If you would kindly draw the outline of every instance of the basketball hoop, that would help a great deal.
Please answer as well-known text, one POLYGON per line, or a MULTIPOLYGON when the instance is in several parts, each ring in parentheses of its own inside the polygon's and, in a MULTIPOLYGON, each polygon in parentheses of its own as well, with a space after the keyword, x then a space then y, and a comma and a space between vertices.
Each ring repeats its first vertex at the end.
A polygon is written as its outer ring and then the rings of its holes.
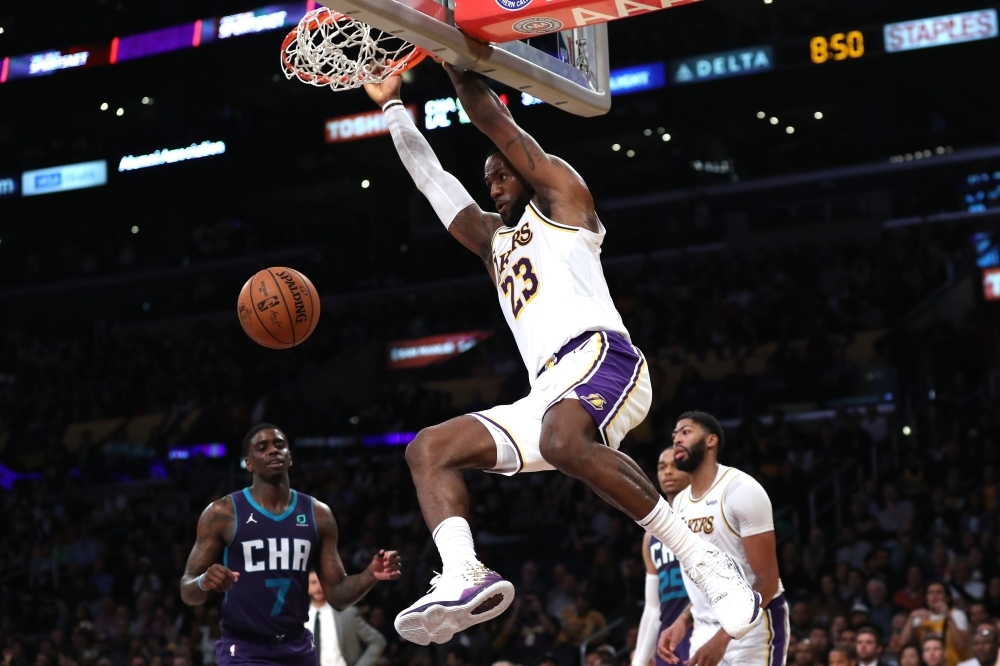
POLYGON ((328 86, 335 91, 355 89, 369 83, 379 83, 418 64, 427 55, 422 49, 393 35, 325 7, 320 7, 306 14, 295 29, 287 35, 282 45, 282 64, 286 79, 296 78, 305 83, 320 87, 328 86))

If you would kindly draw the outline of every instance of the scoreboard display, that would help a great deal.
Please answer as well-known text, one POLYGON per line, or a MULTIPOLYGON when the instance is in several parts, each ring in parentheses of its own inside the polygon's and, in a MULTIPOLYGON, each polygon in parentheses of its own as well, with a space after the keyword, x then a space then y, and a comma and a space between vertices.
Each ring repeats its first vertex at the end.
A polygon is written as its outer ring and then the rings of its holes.
POLYGON ((863 33, 857 29, 847 32, 838 32, 829 36, 821 35, 813 37, 810 41, 810 57, 812 62, 816 64, 823 64, 831 61, 840 61, 861 58, 865 53, 865 42, 863 33))

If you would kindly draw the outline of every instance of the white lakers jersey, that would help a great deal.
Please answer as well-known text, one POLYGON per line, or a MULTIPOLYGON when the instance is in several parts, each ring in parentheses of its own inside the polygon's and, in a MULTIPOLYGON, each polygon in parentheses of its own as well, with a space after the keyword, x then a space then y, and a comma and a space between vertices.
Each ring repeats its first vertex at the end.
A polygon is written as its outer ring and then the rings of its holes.
POLYGON ((545 362, 570 340, 587 331, 602 331, 616 332, 630 339, 611 298, 599 259, 605 230, 602 224, 599 233, 558 223, 544 217, 533 205, 529 204, 516 227, 501 227, 493 234, 492 257, 500 304, 526 366, 532 383, 545 362))
MULTIPOLYGON (((765 490, 753 477, 734 468, 720 465, 716 477, 711 487, 702 497, 694 499, 690 485, 676 497, 673 509, 695 534, 710 542, 734 558, 743 568, 747 578, 751 585, 755 582, 755 575, 748 563, 742 538, 774 530, 772 506, 765 490)), ((696 623, 719 624, 709 601, 684 572, 684 580, 692 605, 692 615, 696 623)), ((783 587, 779 579, 777 596, 783 593, 783 587)))

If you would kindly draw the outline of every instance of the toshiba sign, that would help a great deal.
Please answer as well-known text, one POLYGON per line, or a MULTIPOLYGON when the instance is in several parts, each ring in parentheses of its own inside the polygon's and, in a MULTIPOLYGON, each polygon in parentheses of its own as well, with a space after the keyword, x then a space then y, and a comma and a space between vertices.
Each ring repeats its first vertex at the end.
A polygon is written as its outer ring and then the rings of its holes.
MULTIPOLYGON (((327 120, 325 126, 325 139, 327 143, 334 143, 352 141, 388 134, 389 130, 383 112, 375 111, 350 115, 327 120)), ((416 107, 412 106, 405 107, 411 118, 415 121, 416 107)))
POLYGON ((884 25, 885 52, 898 52, 947 45, 998 37, 998 15, 995 9, 984 10, 934 17, 884 25))

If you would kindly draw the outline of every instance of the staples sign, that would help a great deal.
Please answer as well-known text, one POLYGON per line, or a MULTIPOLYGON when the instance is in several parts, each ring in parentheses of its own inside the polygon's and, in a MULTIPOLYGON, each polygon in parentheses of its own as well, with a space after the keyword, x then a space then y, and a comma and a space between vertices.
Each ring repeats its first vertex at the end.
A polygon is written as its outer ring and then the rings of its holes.
POLYGON ((898 52, 960 43, 998 37, 998 16, 995 8, 884 25, 885 52, 898 52))
MULTIPOLYGON (((383 112, 375 111, 350 115, 327 120, 325 126, 325 139, 327 143, 335 143, 353 141, 388 134, 389 130, 383 112)), ((415 120, 416 106, 407 106, 406 108, 411 118, 415 120)))
POLYGON ((1000 268, 992 268, 983 271, 983 281, 984 299, 988 301, 1000 301, 1000 268))

